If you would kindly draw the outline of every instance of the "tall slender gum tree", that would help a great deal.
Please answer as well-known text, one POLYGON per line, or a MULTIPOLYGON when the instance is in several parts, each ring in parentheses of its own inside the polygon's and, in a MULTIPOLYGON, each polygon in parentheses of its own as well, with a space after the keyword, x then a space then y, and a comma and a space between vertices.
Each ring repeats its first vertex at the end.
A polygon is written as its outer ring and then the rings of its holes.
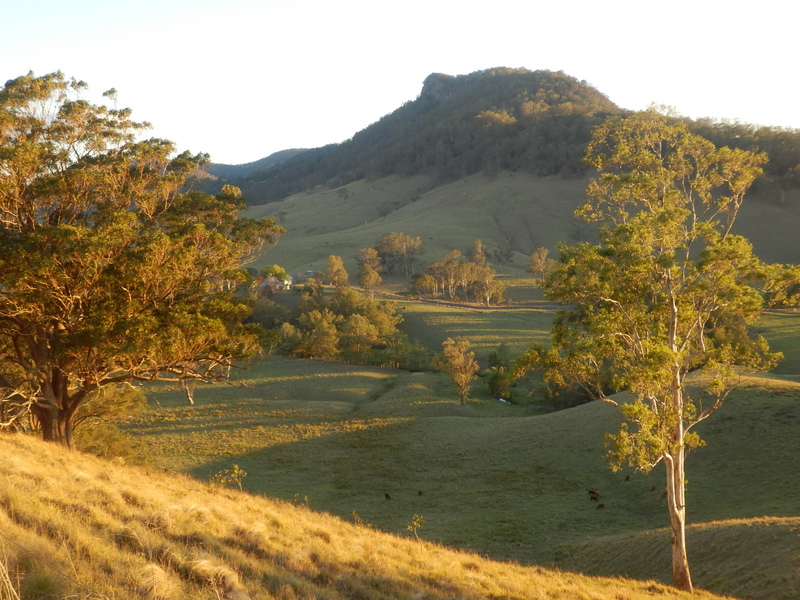
POLYGON ((599 172, 587 187, 588 202, 576 212, 583 220, 600 222, 599 243, 562 247, 559 264, 546 283, 547 296, 571 307, 559 313, 554 323, 551 348, 539 352, 550 382, 581 387, 595 398, 617 405, 608 393, 628 389, 636 400, 619 405, 624 419, 619 432, 607 438, 613 468, 627 465, 646 472, 662 462, 665 467, 668 508, 671 525, 672 568, 675 587, 692 590, 686 543, 685 457, 690 449, 703 444, 693 428, 720 407, 744 369, 769 369, 780 356, 769 352, 764 339, 752 339, 747 332, 763 309, 763 302, 751 279, 761 266, 747 240, 730 233, 747 189, 761 172, 766 156, 746 151, 715 147, 711 142, 690 133, 685 124, 653 109, 626 117, 612 117, 594 131, 585 160, 599 172))

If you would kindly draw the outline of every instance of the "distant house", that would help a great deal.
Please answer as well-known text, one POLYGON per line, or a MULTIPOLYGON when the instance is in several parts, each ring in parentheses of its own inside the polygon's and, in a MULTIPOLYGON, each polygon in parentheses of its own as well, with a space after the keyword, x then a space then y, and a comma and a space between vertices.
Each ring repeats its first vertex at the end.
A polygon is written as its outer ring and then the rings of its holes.
POLYGON ((259 276, 254 279, 251 285, 251 289, 263 292, 273 293, 277 291, 282 291, 291 289, 292 285, 291 279, 289 279, 282 281, 273 276, 267 277, 263 277, 259 276))

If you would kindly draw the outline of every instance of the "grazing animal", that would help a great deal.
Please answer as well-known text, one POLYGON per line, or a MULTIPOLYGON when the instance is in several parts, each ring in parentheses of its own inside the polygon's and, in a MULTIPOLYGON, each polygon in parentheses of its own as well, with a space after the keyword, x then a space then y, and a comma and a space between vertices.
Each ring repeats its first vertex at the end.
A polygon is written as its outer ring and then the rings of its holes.
POLYGON ((422 490, 418 490, 418 494, 419 496, 423 495, 423 491, 422 490))
POLYGON ((665 488, 662 493, 662 497, 666 498, 668 494, 667 490, 665 488))
POLYGON ((625 479, 623 480, 627 482, 628 480, 629 482, 630 476, 631 475, 626 475, 625 479))
POLYGON ((596 509, 600 509, 604 508, 604 503, 599 503, 596 508, 596 509))
POLYGON ((600 493, 593 490, 588 490, 590 500, 596 502, 598 501, 601 496, 601 494, 600 493))
POLYGON ((652 492, 655 491, 657 486, 655 485, 652 486, 650 491, 652 492))
POLYGON ((387 493, 384 494, 386 500, 391 500, 391 496, 387 493))

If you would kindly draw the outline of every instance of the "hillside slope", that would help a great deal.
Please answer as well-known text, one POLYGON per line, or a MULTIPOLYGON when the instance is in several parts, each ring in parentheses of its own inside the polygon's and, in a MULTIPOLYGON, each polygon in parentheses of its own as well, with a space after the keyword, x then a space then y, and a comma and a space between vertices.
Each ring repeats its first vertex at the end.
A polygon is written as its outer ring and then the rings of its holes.
POLYGON ((374 179, 395 175, 405 176, 428 175, 442 184, 480 172, 491 173, 508 170, 539 175, 564 174, 581 175, 584 171, 581 159, 592 128, 607 115, 622 112, 615 104, 593 87, 561 72, 497 68, 458 76, 435 73, 427 77, 419 96, 361 131, 345 142, 307 151, 273 168, 253 171, 243 178, 232 175, 231 182, 242 189, 250 204, 262 204, 324 184, 342 185, 362 179, 374 179))
MULTIPOLYGON (((156 464, 206 479, 236 463, 248 472, 244 489, 290 500, 295 498, 347 520, 354 515, 382 530, 403 535, 413 514, 425 516, 424 538, 498 558, 545 565, 570 556, 569 569, 669 579, 669 558, 654 564, 669 548, 661 533, 649 533, 669 525, 663 497, 664 476, 662 467, 647 475, 628 472, 612 473, 604 458, 603 436, 616 428, 616 411, 605 403, 593 403, 547 414, 535 404, 524 408, 487 398, 477 381, 467 406, 461 407, 448 377, 433 373, 410 373, 334 363, 277 358, 261 363, 246 375, 247 387, 204 386, 197 390, 196 405, 190 407, 179 390, 159 389, 147 414, 132 420, 125 429, 143 443, 156 464), (625 544, 605 546, 609 536, 627 534, 633 548, 625 559, 610 560, 625 544), (602 492, 604 508, 599 511, 586 494, 587 488, 602 492)), ((699 588, 716 585, 719 592, 769 600, 799 575, 793 566, 800 555, 791 523, 772 539, 753 535, 763 517, 798 520, 800 459, 795 443, 800 425, 800 383, 787 378, 765 376, 748 380, 698 432, 709 444, 693 452, 687 463, 688 522, 699 527, 689 533, 689 555, 699 588), (708 550, 703 526, 718 521, 728 556, 722 564, 708 550), (765 554, 777 557, 769 574, 759 566, 765 554), (741 521, 753 521, 753 527, 741 527, 741 521)), ((475 310, 470 338, 480 327, 497 336, 491 315, 475 310)), ((463 331, 465 319, 449 313, 445 321, 431 326, 463 331)), ((797 330, 798 315, 789 315, 775 328, 797 330)))
MULTIPOLYGON (((505 172, 493 177, 478 174, 439 186, 428 176, 402 177, 394 176, 374 181, 361 180, 335 189, 322 188, 290 196, 282 201, 250 207, 246 215, 274 217, 288 232, 275 248, 261 258, 254 266, 278 263, 291 273, 325 269, 327 256, 331 254, 342 256, 351 275, 357 274, 355 255, 359 249, 373 246, 381 235, 392 231, 421 237, 424 254, 420 257, 423 266, 440 259, 446 251, 457 249, 466 252, 474 240, 479 239, 493 252, 501 243, 510 244, 516 252, 513 262, 502 269, 501 273, 525 276, 529 254, 539 247, 546 247, 555 255, 559 242, 595 241, 594 228, 574 217, 574 211, 585 199, 586 179, 564 179, 557 176, 545 177, 505 172)), ((786 192, 791 201, 779 206, 749 199, 743 205, 734 231, 751 239, 758 257, 767 262, 800 263, 800 248, 795 233, 800 229, 800 191, 786 192)))
POLYGON ((84 455, 69 453, 20 434, 0 437, 0 480, 0 576, 0 597, 13 599, 18 588, 23 598, 82 599, 114 598, 193 599, 398 598, 439 599, 452 598, 561 599, 586 598, 613 600, 656 598, 715 598, 708 593, 684 594, 654 583, 588 577, 491 561, 474 554, 455 552, 438 545, 391 536, 297 506, 204 485, 189 479, 129 468, 84 455))

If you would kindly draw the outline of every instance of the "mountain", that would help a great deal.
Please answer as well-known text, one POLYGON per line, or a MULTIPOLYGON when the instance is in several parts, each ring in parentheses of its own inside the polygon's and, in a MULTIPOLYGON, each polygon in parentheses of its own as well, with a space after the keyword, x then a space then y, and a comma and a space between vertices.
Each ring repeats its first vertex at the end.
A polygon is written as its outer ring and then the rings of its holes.
POLYGON ((458 76, 435 74, 428 76, 418 97, 343 142, 304 152, 273 168, 254 171, 246 177, 232 178, 230 182, 242 188, 251 205, 274 201, 321 184, 336 186, 363 179, 375 179, 392 175, 410 176, 424 174, 443 184, 479 172, 518 171, 542 176, 554 174, 581 175, 584 169, 580 159, 592 128, 610 114, 620 113, 621 109, 589 84, 559 72, 499 68, 458 76))
POLYGON ((230 179, 247 177, 254 172, 262 172, 279 165, 283 163, 287 160, 305 151, 305 149, 289 149, 276 152, 266 157, 256 161, 244 164, 237 165, 221 164, 211 164, 207 172, 212 176, 223 179, 230 179))
MULTIPOLYGON (((435 73, 427 76, 419 96, 341 143, 303 151, 285 151, 242 167, 213 166, 211 174, 242 188, 251 206, 273 201, 322 185, 333 188, 363 179, 372 180, 390 176, 429 176, 437 186, 479 173, 492 176, 505 172, 580 179, 587 171, 581 160, 593 127, 610 115, 625 112, 594 87, 562 72, 498 68, 457 76, 435 73)), ((718 145, 766 151, 770 159, 763 176, 754 187, 754 195, 775 204, 786 203, 786 192, 800 187, 800 130, 715 121, 711 119, 687 120, 692 129, 718 145)))

